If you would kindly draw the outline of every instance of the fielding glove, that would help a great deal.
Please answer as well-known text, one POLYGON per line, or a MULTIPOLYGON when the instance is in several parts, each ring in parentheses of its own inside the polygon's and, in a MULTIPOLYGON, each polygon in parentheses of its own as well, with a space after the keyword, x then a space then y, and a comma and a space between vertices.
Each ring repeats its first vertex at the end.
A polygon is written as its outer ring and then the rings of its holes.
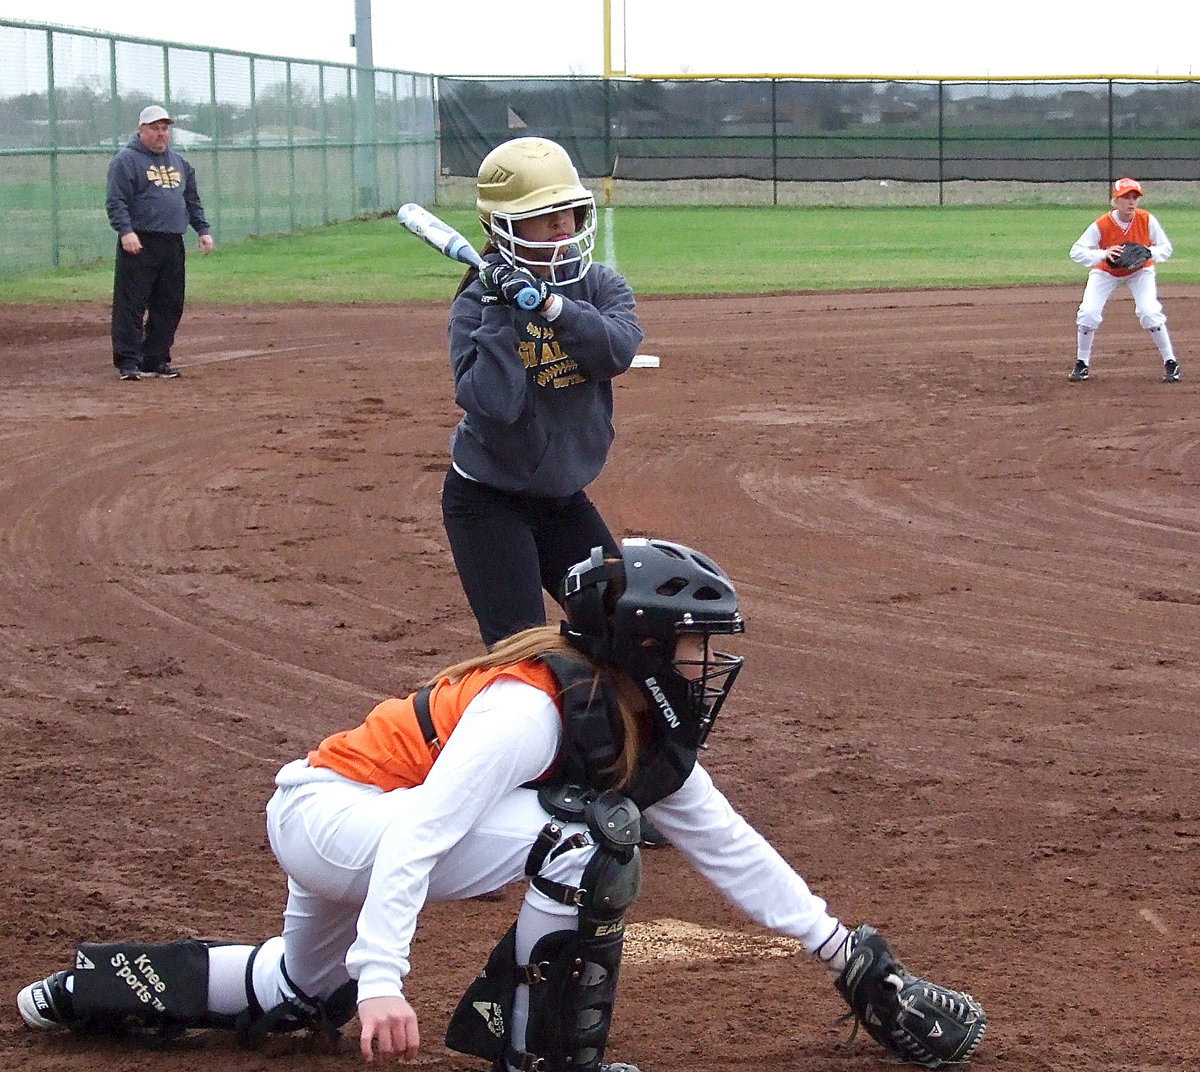
POLYGON ((973 1054, 985 1033, 986 1017, 982 1006, 970 995, 915 977, 897 960, 885 940, 873 927, 863 924, 854 931, 846 965, 834 984, 852 1011, 846 1018, 852 1017, 896 1059, 933 1068, 964 1062, 973 1054))

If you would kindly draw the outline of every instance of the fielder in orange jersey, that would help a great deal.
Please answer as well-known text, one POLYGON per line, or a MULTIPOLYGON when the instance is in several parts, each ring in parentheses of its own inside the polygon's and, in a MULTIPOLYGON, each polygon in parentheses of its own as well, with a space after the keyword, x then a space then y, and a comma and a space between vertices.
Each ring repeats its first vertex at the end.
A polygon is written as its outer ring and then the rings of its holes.
POLYGON ((737 593, 725 571, 698 550, 662 540, 629 539, 613 557, 598 548, 568 572, 560 593, 567 621, 520 632, 483 654, 449 667, 414 695, 380 703, 359 727, 332 736, 279 771, 266 814, 270 844, 289 882, 283 934, 256 945, 189 941, 79 945, 72 966, 22 988, 16 1001, 28 1026, 44 1031, 148 1028, 166 1036, 192 1028, 227 1028, 254 1045, 273 1033, 313 1029, 333 1035, 357 1013, 362 1058, 416 1058, 422 1040, 417 1014, 406 996, 412 938, 424 904, 463 899, 524 877, 529 882, 518 916, 454 1011, 445 1037, 449 1048, 487 1060, 493 1072, 638 1072, 631 1064, 604 1062, 623 946, 625 914, 640 890, 639 813, 647 809, 687 862, 755 922, 797 940, 823 967, 859 1022, 892 1056, 929 1067, 968 1059, 986 1030, 983 1008, 971 997, 908 974, 874 927, 847 928, 720 791, 697 758, 744 662, 712 647, 744 631, 737 593))
POLYGON ((1090 269, 1083 297, 1077 312, 1077 360, 1068 377, 1073 383, 1089 380, 1092 349, 1095 334, 1103 319, 1103 311, 1110 297, 1120 286, 1127 286, 1135 301, 1135 312, 1142 327, 1149 331, 1162 358, 1164 383, 1179 382, 1181 372, 1166 325, 1167 319, 1157 295, 1155 264, 1165 262, 1173 252, 1172 243, 1154 215, 1138 207, 1144 189, 1137 180, 1123 176, 1114 183, 1111 200, 1112 210, 1093 223, 1072 246, 1069 255, 1073 261, 1090 269), (1120 258, 1130 242, 1149 248, 1150 259, 1137 267, 1121 267, 1120 258))

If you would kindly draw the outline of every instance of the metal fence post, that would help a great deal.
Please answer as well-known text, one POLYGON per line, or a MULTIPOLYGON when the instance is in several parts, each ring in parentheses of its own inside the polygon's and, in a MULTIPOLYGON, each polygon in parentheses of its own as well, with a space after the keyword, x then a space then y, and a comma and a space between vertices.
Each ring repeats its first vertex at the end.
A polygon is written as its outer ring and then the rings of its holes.
POLYGON ((1108 185, 1111 187, 1116 177, 1115 172, 1115 143, 1114 90, 1114 81, 1110 78, 1107 83, 1107 134, 1108 156, 1108 185))
POLYGON ((57 90, 55 80, 54 45, 54 31, 47 31, 46 36, 47 68, 48 126, 47 132, 49 155, 51 202, 51 265, 56 268, 61 265, 61 202, 59 177, 58 128, 57 90))
POLYGON ((220 235, 221 203, 220 160, 220 116, 217 104, 216 52, 211 50, 208 52, 210 107, 212 118, 211 134, 212 140, 212 151, 211 156, 213 200, 214 211, 213 218, 210 222, 215 231, 220 235))
POLYGON ((777 109, 778 81, 773 78, 770 82, 771 91, 772 153, 772 205, 778 206, 778 194, 779 172, 778 162, 779 158, 778 133, 778 113, 777 109))
POLYGON ((259 145, 259 132, 256 83, 257 57, 251 57, 249 69, 250 114, 251 126, 251 175, 252 181, 254 233, 257 237, 262 235, 259 145))
POLYGON ((294 132, 295 122, 292 87, 292 63, 288 60, 285 64, 285 94, 287 117, 288 179, 289 231, 296 231, 296 185, 294 132))
POLYGON ((944 161, 944 119, 945 115, 944 98, 945 82, 939 79, 938 84, 938 199, 939 208, 944 205, 945 180, 944 175, 945 166, 944 161))
POLYGON ((329 126, 325 82, 325 66, 321 65, 318 69, 318 91, 320 107, 321 127, 322 200, 322 221, 327 224, 330 220, 328 145, 329 137, 329 126))
POLYGON ((356 64, 355 127, 354 176, 363 209, 375 209, 378 205, 376 154, 374 67, 370 0, 355 0, 356 28, 355 32, 356 64))
POLYGON ((117 42, 115 38, 109 38, 110 90, 110 98, 112 126, 112 139, 117 152, 122 147, 121 143, 124 130, 124 120, 121 114, 121 108, 117 67, 117 42))

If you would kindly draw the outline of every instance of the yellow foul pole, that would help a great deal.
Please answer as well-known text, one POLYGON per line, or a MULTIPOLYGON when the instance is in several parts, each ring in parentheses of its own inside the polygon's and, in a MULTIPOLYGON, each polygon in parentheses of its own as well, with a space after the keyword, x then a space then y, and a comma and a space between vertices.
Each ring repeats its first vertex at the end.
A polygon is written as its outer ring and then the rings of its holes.
MULTIPOLYGON (((604 70, 604 79, 609 79, 626 73, 625 0, 603 0, 604 70), (614 13, 614 3, 617 9, 614 13)), ((603 199, 605 206, 612 206, 613 175, 605 176, 603 187, 603 199)))

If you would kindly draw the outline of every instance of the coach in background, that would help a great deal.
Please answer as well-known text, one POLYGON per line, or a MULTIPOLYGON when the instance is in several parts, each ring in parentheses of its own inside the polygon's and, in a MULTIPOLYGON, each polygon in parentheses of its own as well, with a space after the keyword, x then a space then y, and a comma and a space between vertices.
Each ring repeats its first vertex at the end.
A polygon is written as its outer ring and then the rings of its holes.
POLYGON ((190 223, 199 236, 199 248, 206 256, 215 249, 197 187, 194 167, 170 147, 172 119, 163 107, 151 104, 140 113, 138 133, 113 158, 108 168, 106 211, 119 240, 116 256, 111 323, 113 361, 122 380, 179 376, 170 361, 175 334, 183 312, 185 296, 185 257, 183 237, 190 223))

